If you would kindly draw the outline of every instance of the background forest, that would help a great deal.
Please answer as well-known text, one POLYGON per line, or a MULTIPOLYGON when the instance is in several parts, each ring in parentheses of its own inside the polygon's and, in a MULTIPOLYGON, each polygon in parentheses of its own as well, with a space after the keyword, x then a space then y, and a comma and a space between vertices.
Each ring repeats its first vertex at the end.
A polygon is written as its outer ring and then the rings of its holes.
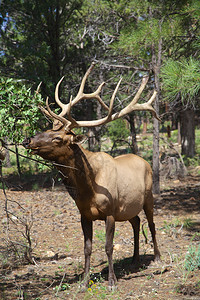
MULTIPOLYGON (((147 128, 152 131, 153 141, 151 161, 153 166, 154 182, 154 192, 159 194, 159 166, 160 144, 159 132, 168 132, 168 138, 171 134, 171 130, 178 130, 178 138, 181 145, 181 153, 185 160, 193 158, 198 162, 200 153, 195 143, 199 127, 199 108, 200 70, 199 66, 200 46, 200 4, 198 0, 155 1, 119 0, 88 1, 74 0, 70 1, 58 0, 41 1, 3 0, 0 5, 0 63, 1 71, 0 94, 0 114, 1 138, 6 142, 14 144, 18 153, 18 146, 22 141, 25 135, 31 135, 48 126, 48 122, 41 114, 38 108, 38 104, 43 105, 47 95, 54 106, 54 89, 61 77, 65 76, 60 88, 60 96, 63 102, 68 102, 71 95, 75 96, 82 78, 92 61, 97 64, 85 87, 86 91, 91 92, 104 80, 107 84, 103 91, 103 100, 109 104, 110 97, 120 77, 124 76, 115 101, 115 111, 122 109, 134 95, 144 74, 150 76, 148 85, 143 96, 144 101, 154 88, 159 92, 154 106, 161 117, 161 124, 147 113, 133 113, 127 116, 125 121, 119 120, 104 127, 82 132, 88 136, 88 148, 92 150, 102 150, 102 139, 110 138, 116 148, 123 144, 129 147, 131 152, 138 153, 137 135, 146 131, 146 124, 150 123, 147 128), (40 93, 35 93, 37 86, 42 81, 40 93)), ((85 120, 101 118, 105 113, 97 102, 84 100, 73 110, 75 118, 85 120)), ((20 173, 20 163, 18 158, 18 169, 20 173)), ((5 164, 9 165, 9 155, 5 164)))
MULTIPOLYGON (((200 153, 200 0, 195 0, 0 0, 0 273, 0 300, 53 300, 57 299, 80 300, 131 300, 200 299, 200 153), (68 103, 71 97, 76 97, 82 78, 92 62, 96 64, 85 84, 85 93, 93 93, 102 82, 106 82, 101 92, 101 97, 108 107, 111 96, 118 82, 123 77, 114 102, 113 112, 117 112, 127 106, 136 94, 145 75, 149 80, 140 98, 139 103, 147 102, 154 89, 158 92, 153 105, 162 122, 158 122, 149 112, 138 111, 100 127, 75 129, 76 133, 86 135, 84 146, 92 151, 104 151, 114 156, 125 153, 135 153, 147 160, 153 168, 154 219, 161 258, 161 263, 154 263, 152 242, 144 212, 140 213, 141 224, 140 237, 140 263, 136 266, 132 264, 133 246, 133 229, 128 222, 116 222, 113 252, 117 286, 116 290, 108 291, 108 267, 105 246, 105 222, 94 221, 93 251, 88 289, 82 294, 81 282, 84 266, 83 236, 81 232, 80 214, 73 200, 65 188, 58 173, 50 163, 30 154, 22 145, 23 139, 52 127, 51 123, 41 112, 38 106, 45 106, 45 100, 48 96, 52 111, 61 112, 55 103, 55 88, 60 79, 64 76, 59 88, 59 97, 63 103, 68 103)), ((77 120, 93 120, 103 118, 108 113, 96 99, 79 101, 72 109, 72 116, 77 120)))

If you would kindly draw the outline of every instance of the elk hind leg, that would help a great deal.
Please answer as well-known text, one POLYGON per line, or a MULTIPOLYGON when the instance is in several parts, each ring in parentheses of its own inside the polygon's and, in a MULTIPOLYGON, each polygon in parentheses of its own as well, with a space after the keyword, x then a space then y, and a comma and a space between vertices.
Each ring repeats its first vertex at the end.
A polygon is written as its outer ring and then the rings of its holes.
POLYGON ((132 262, 133 264, 138 265, 139 261, 140 261, 139 254, 139 238, 140 224, 140 220, 139 216, 136 216, 129 220, 129 221, 131 224, 133 229, 134 235, 134 252, 132 262))
POLYGON ((156 238, 156 234, 155 225, 153 221, 153 195, 151 194, 144 206, 144 211, 146 215, 148 223, 148 224, 152 237, 153 244, 154 248, 154 252, 155 260, 160 260, 160 253, 157 244, 156 238))

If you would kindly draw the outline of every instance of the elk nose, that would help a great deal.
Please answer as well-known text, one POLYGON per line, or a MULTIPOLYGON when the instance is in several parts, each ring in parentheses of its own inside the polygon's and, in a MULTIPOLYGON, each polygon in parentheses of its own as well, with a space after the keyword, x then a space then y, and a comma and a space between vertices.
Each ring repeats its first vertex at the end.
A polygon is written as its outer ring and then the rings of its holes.
POLYGON ((30 138, 26 138, 22 143, 22 145, 26 148, 28 148, 29 144, 30 144, 31 140, 30 138))

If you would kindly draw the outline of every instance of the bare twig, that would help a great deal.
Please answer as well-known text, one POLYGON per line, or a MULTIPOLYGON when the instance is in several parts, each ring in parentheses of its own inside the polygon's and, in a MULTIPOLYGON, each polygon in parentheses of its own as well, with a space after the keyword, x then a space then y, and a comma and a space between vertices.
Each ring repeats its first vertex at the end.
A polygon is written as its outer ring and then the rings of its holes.
POLYGON ((57 291, 55 295, 57 297, 59 291, 62 286, 62 284, 66 274, 64 272, 64 274, 58 287, 57 291))
POLYGON ((3 178, 2 167, 2 162, 0 159, 0 174, 2 185, 4 195, 5 199, 5 208, 7 219, 7 221, 9 217, 7 212, 8 204, 8 200, 7 195, 5 189, 5 183, 3 178))
POLYGON ((52 286, 55 282, 55 280, 53 280, 51 284, 42 291, 38 294, 41 295, 52 286))
MULTIPOLYGON (((8 199, 5 188, 5 183, 3 178, 2 167, 2 162, 0 159, 0 176, 2 184, 4 196, 5 198, 5 209, 7 220, 6 224, 7 240, 9 240, 16 250, 16 247, 13 245, 20 242, 12 242, 9 236, 9 232, 10 228, 9 229, 10 221, 16 227, 18 232, 20 232, 27 242, 27 245, 21 244, 21 246, 25 247, 26 251, 25 252, 25 256, 28 261, 33 264, 34 262, 32 258, 32 252, 33 250, 32 245, 31 234, 31 230, 33 223, 33 216, 31 213, 31 221, 25 220, 16 216, 13 212, 9 211, 8 206, 9 199, 8 199), (25 230, 25 234, 24 231, 19 229, 18 225, 19 225, 15 220, 14 218, 13 218, 9 216, 14 216, 19 222, 23 227, 25 230)), ((20 207, 23 211, 27 211, 16 201, 11 201, 13 202, 20 206, 20 207)), ((15 252, 18 254, 18 251, 15 252)))
MULTIPOLYGON (((29 157, 19 153, 18 155, 29 160, 31 160, 38 163, 42 164, 50 168, 51 170, 52 166, 56 165, 54 166, 61 166, 65 168, 68 168, 77 169, 69 166, 58 164, 54 162, 50 163, 46 163, 46 162, 44 163, 43 161, 29 157)), ((15 154, 17 153, 13 150, 7 147, 10 145, 15 145, 13 144, 6 144, 1 138, 0 140, 2 143, 3 147, 4 147, 9 151, 15 154)))
MULTIPOLYGON (((18 155, 24 158, 40 163, 50 168, 51 166, 51 164, 44 163, 44 162, 30 157, 23 155, 19 153, 18 155)), ((1 138, 0 140, 1 142, 4 148, 5 148, 9 151, 15 154, 16 154, 16 151, 13 150, 8 147, 8 146, 12 145, 16 145, 14 144, 9 144, 5 143, 1 138)))

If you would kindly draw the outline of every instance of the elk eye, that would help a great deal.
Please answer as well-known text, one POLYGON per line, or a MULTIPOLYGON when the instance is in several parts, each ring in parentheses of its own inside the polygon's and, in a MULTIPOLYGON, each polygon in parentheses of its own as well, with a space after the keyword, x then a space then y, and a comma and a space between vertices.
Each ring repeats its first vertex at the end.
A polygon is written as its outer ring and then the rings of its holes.
POLYGON ((62 138, 58 136, 56 138, 55 136, 52 140, 53 143, 54 141, 57 142, 62 141, 62 138))

